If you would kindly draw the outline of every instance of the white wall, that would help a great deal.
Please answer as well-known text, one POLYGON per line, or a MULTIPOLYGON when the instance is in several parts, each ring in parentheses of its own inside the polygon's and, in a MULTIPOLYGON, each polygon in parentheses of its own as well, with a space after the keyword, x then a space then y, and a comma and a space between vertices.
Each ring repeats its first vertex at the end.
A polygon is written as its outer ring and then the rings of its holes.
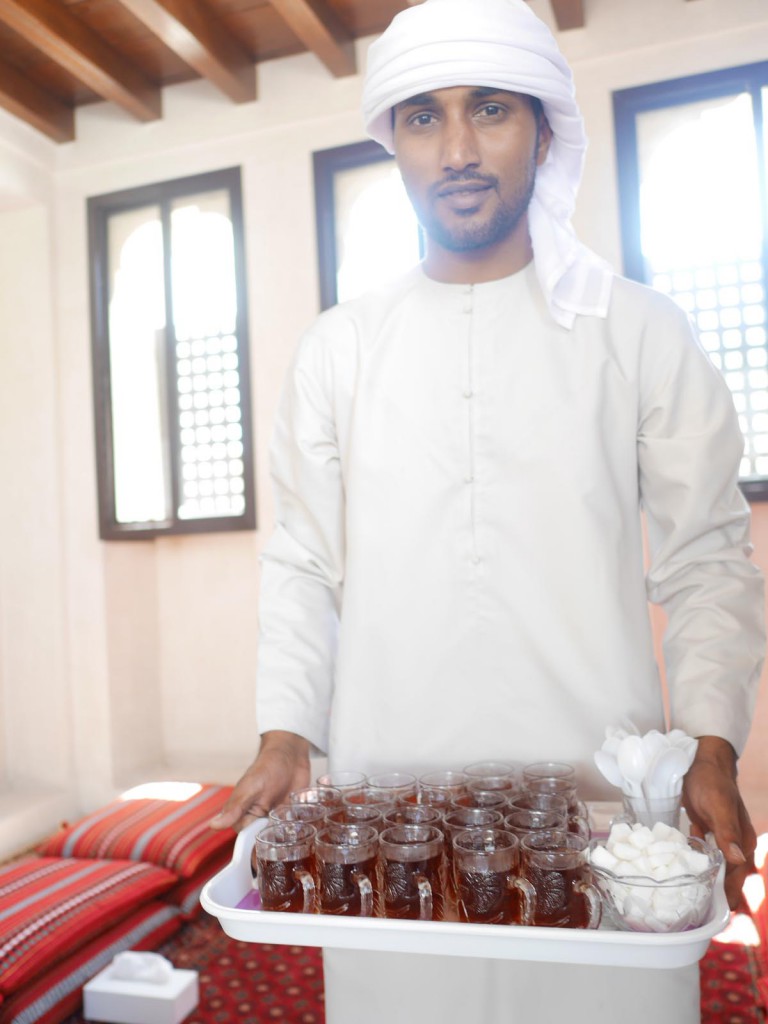
MULTIPOLYGON (((253 670, 256 651, 258 555, 273 518, 265 455, 279 387, 296 339, 318 310, 311 153, 364 138, 358 113, 360 78, 334 80, 311 55, 261 65, 258 102, 236 106, 202 81, 165 89, 163 121, 141 126, 107 103, 79 109, 76 142, 55 147, 9 117, 0 117, 0 209, 24 202, 32 209, 0 213, 0 479, 10 479, 22 502, 4 502, 0 515, 0 714, 0 784, 9 800, 26 784, 62 789, 75 809, 92 807, 124 784, 161 772, 233 779, 254 753, 258 730, 253 714, 253 670), (98 541, 92 423, 85 200, 87 196, 232 165, 243 167, 250 316, 259 530, 254 533, 181 537, 147 542, 98 541)), ((768 58, 768 11, 763 0, 589 0, 589 28, 561 34, 560 43, 572 64, 592 143, 575 224, 585 241, 619 266, 620 252, 611 103, 612 89, 768 58)), ((553 25, 547 0, 533 0, 533 8, 553 25)), ((747 750, 745 778, 756 758, 747 750)))

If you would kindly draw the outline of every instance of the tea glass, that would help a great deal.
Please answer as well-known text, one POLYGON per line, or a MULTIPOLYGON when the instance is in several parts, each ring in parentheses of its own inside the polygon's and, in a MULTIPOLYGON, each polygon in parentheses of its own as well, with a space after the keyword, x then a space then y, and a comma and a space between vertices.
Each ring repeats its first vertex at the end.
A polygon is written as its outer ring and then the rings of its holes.
POLYGON ((312 825, 300 822, 277 822, 267 826, 255 836, 252 862, 255 871, 262 909, 266 911, 281 911, 297 913, 310 913, 314 911, 316 893, 312 869, 314 856, 313 847, 316 830, 312 825))
POLYGON ((384 913, 387 918, 419 920, 440 920, 444 915, 444 895, 443 834, 433 826, 414 824, 393 825, 381 832, 379 840, 379 871, 384 913))
POLYGON ((566 819, 567 830, 589 839, 591 835, 586 806, 579 801, 575 801, 574 810, 570 810, 567 799, 563 796, 546 792, 534 793, 525 791, 510 802, 510 814, 516 810, 549 811, 563 814, 566 819))
POLYGON ((293 802, 278 805, 270 810, 269 815, 270 819, 277 822, 302 822, 314 825, 318 827, 324 823, 327 809, 323 804, 300 803, 293 802))
POLYGON ((593 883, 589 862, 589 842, 582 837, 565 831, 545 831, 530 834, 521 840, 521 875, 529 881, 535 890, 535 904, 532 922, 535 926, 577 928, 598 928, 601 916, 601 902, 599 892, 593 883))
POLYGON ((471 779, 490 777, 505 776, 511 777, 516 780, 519 779, 520 774, 518 766, 510 762, 488 760, 473 763, 464 767, 463 772, 471 779))
POLYGON ((393 803, 416 802, 418 791, 418 782, 415 775, 404 772, 385 772, 369 776, 366 789, 370 791, 378 792, 381 801, 388 800, 393 803))
POLYGON ((319 776, 316 781, 316 787, 337 789, 345 797, 352 793, 361 791, 367 783, 367 777, 363 772, 351 770, 333 770, 319 776))
POLYGON ((343 801, 343 794, 337 789, 331 787, 319 786, 313 786, 294 791, 289 794, 289 802, 315 804, 320 804, 328 808, 333 808, 339 806, 343 801))
POLYGON ((424 774, 419 779, 419 802, 427 803, 438 808, 448 808, 454 798, 460 796, 465 792, 468 778, 464 772, 452 770, 439 770, 424 774))
POLYGON ((368 825, 376 828, 377 832, 381 831, 383 819, 382 812, 374 805, 350 803, 345 803, 339 807, 326 812, 325 820, 328 824, 351 825, 368 825))
POLYGON ((567 778, 543 777, 536 779, 530 778, 524 782, 524 792, 531 794, 548 794, 561 797, 566 799, 568 807, 570 813, 586 819, 587 815, 586 805, 578 798, 575 781, 567 778))
POLYGON ((523 784, 545 778, 551 779, 556 778, 568 780, 572 782, 575 787, 575 768, 570 764, 563 762, 544 761, 540 762, 536 762, 525 765, 523 769, 523 784))
POLYGON ((442 830, 446 838, 445 856, 448 869, 449 885, 453 886, 453 874, 452 863, 454 838, 463 831, 478 828, 503 828, 503 815, 501 811, 496 809, 480 807, 457 807, 454 802, 454 809, 443 816, 442 830))
POLYGON ((504 820, 504 828, 521 839, 525 836, 540 831, 548 831, 565 830, 567 826, 567 812, 563 810, 531 810, 518 808, 506 816, 504 820))
POLYGON ((482 790, 468 789, 465 793, 451 800, 452 809, 473 808, 480 808, 506 811, 509 802, 504 791, 482 790))
POLYGON ((479 828, 458 833, 453 840, 453 877, 460 919, 475 923, 530 924, 533 916, 534 892, 530 882, 517 876, 519 860, 519 840, 506 830, 479 828))
POLYGON ((438 809, 426 804, 404 804, 391 809, 383 818, 385 828, 393 825, 410 824, 432 825, 441 830, 442 814, 438 809))
POLYGON ((371 917, 374 911, 374 885, 378 848, 378 832, 370 825, 337 825, 331 824, 317 833, 315 844, 317 895, 320 912, 329 914, 350 916, 371 917))

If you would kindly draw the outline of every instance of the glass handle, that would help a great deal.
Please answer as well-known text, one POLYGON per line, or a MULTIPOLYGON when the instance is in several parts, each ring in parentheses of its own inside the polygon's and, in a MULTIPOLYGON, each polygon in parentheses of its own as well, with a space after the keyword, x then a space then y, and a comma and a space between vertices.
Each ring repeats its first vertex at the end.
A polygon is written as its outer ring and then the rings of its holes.
POLYGON ((522 907, 521 914, 521 924, 526 925, 532 925, 536 909, 536 894, 533 885, 526 879, 515 876, 508 876, 507 883, 509 889, 516 889, 520 894, 522 907))
POLYGON ((304 894, 304 901, 302 909, 302 913, 313 913, 315 909, 315 882, 310 872, 304 870, 295 869, 293 873, 295 879, 301 883, 304 894))
POLYGON ((353 872, 352 879, 359 889, 360 897, 360 916, 367 917, 372 916, 373 912, 373 888, 368 876, 358 872, 353 872))
POLYGON ((602 903, 598 891, 594 885, 588 882, 583 881, 575 883, 574 890, 578 893, 583 895, 587 903, 588 911, 588 915, 587 929, 594 929, 598 927, 600 923, 602 914, 602 903))
POLYGON ((591 830, 587 818, 580 815, 570 815, 568 819, 568 831, 581 837, 589 841, 591 838, 591 830))
POLYGON ((432 888, 427 878, 422 875, 418 874, 413 877, 419 891, 420 915, 420 920, 432 920, 433 914, 433 903, 432 888))

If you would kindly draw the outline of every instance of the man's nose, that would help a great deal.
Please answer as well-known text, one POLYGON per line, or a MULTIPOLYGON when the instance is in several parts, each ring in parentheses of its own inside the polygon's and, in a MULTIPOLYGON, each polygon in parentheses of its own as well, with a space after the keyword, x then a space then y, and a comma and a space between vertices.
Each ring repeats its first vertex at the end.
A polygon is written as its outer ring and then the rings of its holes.
POLYGON ((463 118, 448 119, 444 127, 442 151, 442 163, 445 170, 460 171, 471 166, 477 166, 480 160, 473 126, 463 118))

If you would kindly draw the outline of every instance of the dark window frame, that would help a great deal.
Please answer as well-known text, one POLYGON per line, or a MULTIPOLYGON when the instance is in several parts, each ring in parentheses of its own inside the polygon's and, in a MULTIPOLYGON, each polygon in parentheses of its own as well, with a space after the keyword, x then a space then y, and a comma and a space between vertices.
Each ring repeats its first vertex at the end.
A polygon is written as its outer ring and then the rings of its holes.
POLYGON ((242 191, 240 167, 235 167, 152 184, 87 198, 91 316, 91 339, 99 522, 100 538, 106 540, 151 539, 162 536, 256 529, 256 512, 254 455, 250 390, 250 368, 242 191), (170 247, 165 245, 164 264, 167 328, 163 376, 165 381, 166 419, 170 457, 169 463, 172 515, 162 522, 120 523, 116 518, 109 333, 109 278, 108 223, 110 215, 150 205, 159 205, 167 239, 170 204, 175 200, 204 191, 229 191, 235 262, 235 287, 237 299, 235 334, 237 339, 243 455, 244 513, 239 516, 213 516, 205 518, 180 519, 177 512, 181 474, 177 378, 169 369, 174 366, 176 344, 170 282, 170 247))
MULTIPOLYGON (((636 117, 645 112, 748 92, 752 98, 762 203, 763 243, 762 259, 764 288, 768 295, 768 174, 762 90, 768 88, 768 60, 741 66, 713 71, 617 91, 612 94, 617 166, 623 268, 626 276, 642 283, 648 283, 642 257, 639 191, 639 168, 636 117)), ((768 476, 739 481, 743 493, 750 501, 768 501, 768 476)))
POLYGON ((395 158, 382 146, 373 139, 313 152, 313 167, 318 265, 321 310, 335 306, 338 300, 337 277, 339 267, 337 241, 337 216, 335 196, 335 178, 337 174, 353 169, 381 162, 393 162, 395 158))

